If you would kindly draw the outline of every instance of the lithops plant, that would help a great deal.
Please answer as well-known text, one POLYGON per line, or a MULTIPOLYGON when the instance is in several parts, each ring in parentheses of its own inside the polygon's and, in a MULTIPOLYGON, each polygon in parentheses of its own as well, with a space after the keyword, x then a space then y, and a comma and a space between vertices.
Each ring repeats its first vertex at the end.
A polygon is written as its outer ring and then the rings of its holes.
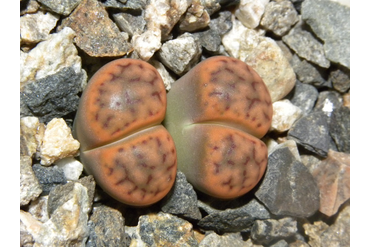
POLYGON ((87 172, 93 175, 97 183, 112 197, 126 204, 136 206, 144 206, 152 204, 163 198, 170 190, 175 180, 177 167, 176 152, 173 140, 169 133, 161 124, 165 115, 166 107, 166 91, 160 75, 153 66, 141 60, 129 59, 118 59, 107 64, 93 75, 81 97, 73 128, 73 135, 81 142, 80 157, 87 172))
POLYGON ((217 198, 230 199, 238 197, 250 191, 259 182, 265 171, 267 163, 267 149, 265 145, 259 138, 263 137, 270 128, 272 117, 272 104, 269 92, 261 78, 251 67, 239 60, 233 58, 221 56, 216 56, 204 60, 175 82, 167 95, 167 110, 164 124, 174 139, 177 151, 178 168, 185 174, 189 182, 198 190, 217 198))

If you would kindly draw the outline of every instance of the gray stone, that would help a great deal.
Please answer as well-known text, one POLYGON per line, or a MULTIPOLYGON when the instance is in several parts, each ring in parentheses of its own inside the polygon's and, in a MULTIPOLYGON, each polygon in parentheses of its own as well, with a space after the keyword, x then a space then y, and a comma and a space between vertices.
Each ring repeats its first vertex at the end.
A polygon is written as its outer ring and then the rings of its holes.
POLYGON ((271 246, 287 246, 285 245, 267 245, 274 241, 285 238, 293 237, 297 231, 297 221, 292 218, 288 217, 289 218, 283 218, 279 220, 270 219, 264 220, 256 220, 251 231, 251 237, 255 242, 266 245, 271 246))
POLYGON ((148 1, 149 0, 131 0, 127 1, 123 0, 106 0, 101 3, 107 8, 110 8, 117 9, 125 11, 129 10, 136 11, 140 11, 144 9, 148 1))
POLYGON ((128 242, 125 236, 125 221, 121 214, 118 210, 111 208, 107 206, 101 205, 93 208, 89 223, 90 230, 89 237, 86 244, 87 247, 113 246, 128 246, 128 242))
POLYGON ((55 74, 51 75, 28 84, 24 86, 20 94, 21 109, 20 111, 21 117, 28 116, 34 116, 38 117, 40 122, 48 122, 54 118, 59 118, 77 110, 79 99, 78 93, 81 91, 81 85, 86 82, 87 76, 84 71, 76 74, 73 68, 69 67, 63 69, 55 74))
POLYGON ((313 86, 312 85, 304 84, 297 80, 294 88, 290 94, 289 93, 288 98, 290 98, 291 103, 299 107, 302 111, 304 115, 305 115, 309 114, 312 110, 317 99, 319 94, 317 89, 313 86))
POLYGON ((226 10, 218 13, 216 14, 218 15, 213 16, 209 24, 210 29, 211 29, 219 33, 221 36, 225 34, 229 31, 231 30, 232 26, 232 20, 231 22, 232 13, 229 11, 226 10))
POLYGON ((311 84, 317 87, 331 86, 329 85, 331 84, 324 79, 325 69, 318 67, 318 66, 311 63, 304 59, 299 58, 295 53, 290 61, 290 63, 293 69, 297 76, 297 79, 303 83, 307 84, 311 84))
MULTIPOLYGON (((217 234, 213 232, 211 233, 206 235, 203 240, 199 243, 199 247, 225 247, 229 246, 248 247, 252 247, 253 246, 248 245, 247 246, 247 241, 244 240, 242 235, 239 233, 228 233, 220 235, 217 234)), ((252 245, 254 246, 253 247, 257 247, 256 245, 252 245)))
POLYGON ((50 191, 48 202, 48 212, 51 216, 54 212, 56 210, 62 205, 72 198, 74 189, 75 189, 75 184, 77 183, 83 186, 87 191, 88 201, 87 208, 89 212, 91 210, 94 196, 95 186, 95 182, 92 176, 89 176, 85 177, 80 179, 80 180, 67 183, 68 184, 60 185, 56 186, 52 191, 50 191))
POLYGON ((28 207, 28 212, 39 221, 43 223, 44 223, 49 220, 49 215, 47 211, 47 206, 48 196, 39 196, 38 198, 32 201, 31 202, 28 207))
POLYGON ((324 41, 324 47, 326 58, 333 62, 341 64, 350 69, 350 7, 342 5, 333 1, 319 0, 307 0, 302 3, 302 19, 309 24, 315 34, 324 41))
POLYGON ((268 209, 272 213, 276 215, 302 217, 308 217, 314 214, 319 209, 320 197, 319 190, 313 177, 307 168, 301 162, 297 161, 291 151, 287 147, 274 149, 276 150, 269 155, 267 169, 263 180, 255 194, 255 195, 268 209))
POLYGON ((331 116, 329 128, 331 137, 332 137, 337 147, 338 151, 346 153, 350 153, 350 108, 342 106, 334 110, 331 116))
POLYGON ((338 92, 334 91, 324 91, 320 92, 316 103, 314 109, 317 110, 324 112, 328 117, 330 117, 333 111, 343 105, 343 99, 341 95, 338 92))
POLYGON ((39 164, 35 164, 32 168, 42 188, 43 193, 44 195, 49 194, 49 193, 52 189, 58 185, 67 183, 64 173, 62 169, 56 166, 51 166, 49 167, 43 166, 39 164))
POLYGON ((260 25, 264 28, 271 31, 278 36, 282 36, 287 33, 294 24, 298 22, 299 18, 297 13, 292 3, 288 0, 284 0, 276 2, 272 1, 267 4, 265 8, 265 11, 261 20, 260 25))
POLYGON ((341 211, 343 212, 340 212, 338 217, 333 225, 332 225, 325 231, 321 234, 321 246, 334 247, 334 246, 339 247, 351 246, 350 245, 350 206, 348 206, 341 211))
POLYGON ((37 0, 48 9, 55 13, 67 16, 73 11, 82 0, 37 0))
POLYGON ((303 30, 299 28, 293 28, 287 35, 283 36, 282 40, 293 50, 297 53, 297 55, 303 58, 324 68, 329 68, 330 64, 329 60, 326 59, 323 46, 310 32, 303 30))
POLYGON ((160 61, 171 70, 178 75, 182 75, 188 71, 197 63, 198 63, 201 55, 201 47, 198 39, 193 35, 189 33, 185 33, 177 38, 164 43, 158 53, 160 61))
POLYGON ((296 141, 299 145, 308 150, 317 154, 322 157, 326 157, 328 151, 330 147, 331 138, 329 134, 329 130, 328 119, 327 115, 321 111, 315 111, 301 118, 296 122, 292 126, 288 133, 288 139, 292 139, 296 141))
POLYGON ((270 247, 287 247, 289 246, 287 242, 286 241, 282 239, 283 240, 280 240, 277 242, 269 246, 270 247))
POLYGON ((146 23, 143 16, 141 15, 134 15, 127 13, 115 13, 117 14, 113 14, 113 18, 115 21, 118 27, 123 31, 129 34, 130 38, 131 37, 135 34, 140 34, 138 35, 143 34, 146 23))
POLYGON ((40 7, 40 4, 35 0, 31 0, 27 1, 21 1, 20 4, 20 16, 27 14, 29 14, 36 13, 40 7))
POLYGON ((171 192, 162 200, 161 208, 163 212, 181 216, 191 219, 195 220, 199 220, 202 216, 200 211, 197 205, 197 196, 195 191, 193 187, 188 183, 184 174, 180 170, 177 173, 176 181, 173 187, 171 192))
POLYGON ((132 241, 137 242, 137 246, 147 246, 151 247, 160 246, 185 246, 194 247, 198 246, 198 243, 194 236, 192 229, 192 224, 182 219, 172 215, 161 212, 157 214, 144 215, 140 217, 136 233, 132 235, 132 241))
POLYGON ((221 38, 220 34, 216 31, 212 29, 210 29, 202 32, 194 33, 195 36, 198 37, 200 44, 205 50, 212 54, 216 54, 219 53, 220 49, 221 42, 221 38))
POLYGON ((336 69, 336 70, 331 71, 329 75, 329 80, 333 86, 333 88, 341 93, 344 93, 348 91, 350 87, 350 81, 349 72, 350 71, 346 72, 340 69, 336 69))
POLYGON ((257 201, 258 200, 253 199, 248 203, 243 206, 237 208, 222 210, 216 210, 203 218, 198 222, 198 226, 206 230, 213 230, 217 232, 248 232, 253 224, 254 220, 259 219, 267 219, 271 217, 270 214, 264 206, 257 201))
POLYGON ((32 169, 32 160, 30 156, 20 156, 20 204, 21 206, 26 205, 31 201, 36 199, 42 192, 42 189, 32 169))

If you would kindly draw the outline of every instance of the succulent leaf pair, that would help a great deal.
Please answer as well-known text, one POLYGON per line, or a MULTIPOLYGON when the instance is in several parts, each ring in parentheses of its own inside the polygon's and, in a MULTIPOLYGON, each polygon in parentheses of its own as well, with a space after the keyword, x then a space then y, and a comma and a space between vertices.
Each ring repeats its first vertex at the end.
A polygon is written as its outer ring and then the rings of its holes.
POLYGON ((167 95, 162 79, 154 67, 144 61, 132 59, 117 59, 103 66, 91 79, 82 95, 73 128, 74 135, 81 143, 80 157, 87 172, 93 175, 100 186, 112 197, 126 204, 136 206, 144 206, 152 204, 163 198, 170 190, 175 180, 177 167, 185 174, 188 180, 196 189, 215 197, 225 199, 236 198, 248 192, 256 185, 263 175, 267 164, 267 149, 264 143, 258 139, 265 135, 271 125, 272 105, 268 90, 262 80, 253 69, 241 61, 230 57, 216 56, 204 60, 175 82, 167 95))

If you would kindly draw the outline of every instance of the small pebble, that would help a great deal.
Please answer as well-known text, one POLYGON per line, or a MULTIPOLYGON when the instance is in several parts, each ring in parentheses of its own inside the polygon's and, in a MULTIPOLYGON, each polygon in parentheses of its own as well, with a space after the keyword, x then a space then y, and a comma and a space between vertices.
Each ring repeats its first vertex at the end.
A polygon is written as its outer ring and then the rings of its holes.
POLYGON ((343 100, 341 96, 338 92, 334 91, 324 91, 320 92, 314 108, 315 110, 319 110, 323 112, 329 117, 331 116, 333 111, 338 108, 342 106, 343 102, 343 100))
POLYGON ((31 157, 27 156, 21 156, 20 159, 20 204, 21 206, 26 205, 31 201, 36 199, 42 193, 42 189, 32 169, 32 161, 31 157))
POLYGON ((78 180, 81 175, 83 170, 83 164, 72 157, 68 157, 56 161, 55 164, 58 167, 63 170, 65 178, 68 180, 72 180, 73 181, 78 180))
POLYGON ((241 0, 239 6, 240 7, 235 10, 235 15, 238 19, 245 27, 253 29, 257 27, 259 24, 262 16, 265 11, 266 5, 268 4, 269 0, 241 0))
POLYGON ((289 95, 290 100, 292 104, 296 105, 298 107, 302 110, 303 115, 305 115, 309 114, 312 110, 317 99, 319 94, 317 89, 314 86, 302 83, 301 82, 297 80, 296 83, 295 87, 289 95))
POLYGON ((332 84, 334 89, 341 93, 345 93, 350 87, 350 79, 349 74, 348 74, 343 71, 339 69, 337 69, 332 71, 331 71, 329 75, 329 79, 328 79, 332 84))
POLYGON ((343 106, 334 110, 332 113, 329 126, 330 134, 330 135, 333 139, 339 152, 350 153, 350 109, 347 107, 343 106))
POLYGON ((207 27, 210 21, 210 17, 205 7, 202 5, 200 0, 192 0, 192 2, 190 6, 183 17, 179 22, 179 30, 187 32, 191 32, 203 29, 203 28, 207 27))
POLYGON ((43 194, 43 195, 47 195, 52 189, 58 185, 67 183, 67 181, 64 174, 62 169, 56 166, 54 166, 46 167, 39 164, 34 164, 32 168, 42 188, 43 194))
POLYGON ((51 11, 64 16, 67 16, 80 4, 81 0, 38 0, 38 2, 39 2, 49 10, 51 10, 51 11))
POLYGON ((293 104, 287 99, 277 101, 273 103, 273 114, 271 126, 271 130, 279 132, 283 132, 289 130, 295 121, 300 118, 303 114, 301 109, 293 104))

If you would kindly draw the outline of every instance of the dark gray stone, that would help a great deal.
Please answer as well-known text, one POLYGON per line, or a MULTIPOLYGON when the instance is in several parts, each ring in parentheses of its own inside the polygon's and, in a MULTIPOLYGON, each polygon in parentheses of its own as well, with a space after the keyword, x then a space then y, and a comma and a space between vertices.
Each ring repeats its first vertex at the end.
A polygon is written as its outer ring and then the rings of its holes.
POLYGON ((263 220, 256 220, 251 231, 251 238, 257 243, 266 245, 271 246, 287 246, 283 245, 285 241, 276 245, 267 245, 278 240, 287 238, 292 237, 296 234, 297 230, 297 221, 292 218, 288 217, 289 218, 285 218, 278 220, 271 219, 263 220))
POLYGON ((301 109, 304 115, 306 115, 311 112, 314 106, 319 94, 318 91, 314 86, 302 83, 301 82, 297 80, 294 88, 288 96, 290 99, 291 103, 295 105, 301 109))
POLYGON ((221 43, 221 38, 220 34, 216 31, 212 29, 210 29, 202 32, 194 33, 195 36, 198 37, 200 44, 205 50, 212 54, 216 54, 219 52, 221 43))
POLYGON ((40 122, 48 122, 54 118, 60 118, 68 114, 77 110, 79 99, 78 94, 81 90, 81 85, 84 80, 86 80, 86 74, 83 72, 76 74, 73 68, 69 67, 63 69, 57 73, 28 84, 24 86, 23 90, 20 94, 21 111, 20 112, 21 117, 28 116, 34 116, 38 117, 40 122))
POLYGON ((197 220, 201 219, 201 213, 197 205, 197 197, 196 193, 191 185, 187 181, 185 176, 180 170, 177 173, 176 181, 171 192, 163 199, 161 208, 163 212, 182 216, 190 219, 197 220))
POLYGON ((321 0, 305 0, 302 4, 301 8, 302 18, 311 28, 313 31, 320 39, 324 41, 324 48, 326 57, 332 62, 341 64, 349 69, 350 65, 350 8, 348 7, 333 1, 321 0))
POLYGON ((342 106, 342 107, 338 108, 334 110, 331 116, 329 127, 330 131, 330 134, 334 141, 339 152, 350 153, 350 108, 342 106))
POLYGON ((94 196, 95 186, 95 182, 92 176, 90 175, 91 176, 84 177, 80 179, 77 181, 72 181, 66 184, 60 185, 58 185, 50 191, 48 200, 47 209, 49 215, 51 215, 59 206, 63 205, 66 201, 70 200, 73 195, 71 192, 73 191, 74 185, 75 183, 79 183, 85 187, 87 188, 87 192, 89 197, 90 210, 92 206, 94 196))
POLYGON ((229 11, 221 11, 223 12, 219 12, 215 17, 213 15, 209 25, 210 29, 216 31, 221 36, 225 34, 231 30, 233 24, 231 19, 232 13, 229 11))
POLYGON ((338 92, 334 91, 324 91, 320 92, 316 103, 314 109, 317 110, 324 112, 328 117, 330 117, 333 111, 343 105, 343 99, 341 95, 338 92))
POLYGON ((280 240, 277 242, 269 246, 272 247, 289 247, 289 245, 286 241, 282 239, 283 240, 280 240))
POLYGON ((142 10, 146 8, 145 7, 147 4, 148 0, 132 0, 128 1, 116 0, 104 0, 106 1, 102 1, 102 3, 106 8, 110 8, 122 10, 143 11, 142 10))
POLYGON ((256 219, 267 219, 271 217, 270 213, 268 212, 266 208, 255 199, 253 199, 248 203, 241 207, 233 209, 219 210, 206 210, 211 213, 203 218, 198 222, 198 226, 206 230, 213 230, 217 232, 248 232, 256 219))
POLYGON ((296 74, 299 81, 306 84, 311 84, 317 87, 330 87, 330 83, 324 79, 325 70, 309 62, 304 59, 299 58, 295 53, 290 61, 290 63, 293 69, 296 74))
POLYGON ((330 72, 328 81, 329 80, 333 86, 334 89, 342 93, 343 93, 347 92, 350 87, 350 81, 349 72, 344 72, 344 71, 340 69, 336 69, 336 70, 330 72))
POLYGON ((107 206, 102 205, 94 208, 92 214, 88 223, 90 230, 88 239, 86 243, 86 247, 114 246, 129 246, 130 240, 126 237, 125 232, 125 221, 121 214, 118 210, 111 208, 107 206))
POLYGON ((143 16, 141 15, 134 15, 127 13, 115 13, 117 14, 113 14, 113 18, 120 29, 121 30, 129 34, 131 38, 134 34, 141 34, 144 32, 146 23, 143 16))
POLYGON ((285 147, 283 148, 279 148, 269 155, 267 168, 264 179, 255 194, 255 195, 268 209, 272 214, 283 216, 308 217, 314 214, 319 209, 320 197, 319 190, 313 177, 307 168, 300 162, 296 160, 289 148, 285 147))
POLYGON ((47 167, 40 164, 36 164, 32 166, 32 168, 41 186, 43 191, 43 195, 49 194, 50 191, 55 187, 62 184, 66 184, 67 180, 62 169, 57 166, 49 166, 47 167))
POLYGON ((288 132, 287 138, 294 140, 301 146, 307 150, 313 152, 322 157, 326 157, 328 151, 330 147, 331 138, 329 134, 328 116, 324 112, 320 111, 314 111, 296 121, 288 132))
POLYGON ((36 0, 39 2, 45 7, 49 10, 58 14, 65 15, 63 16, 68 16, 78 5, 82 0, 36 0))
POLYGON ((303 30, 299 28, 293 28, 287 35, 283 36, 282 40, 293 50, 297 53, 298 56, 318 65, 324 68, 329 68, 330 64, 329 60, 326 59, 323 46, 310 32, 303 30))

